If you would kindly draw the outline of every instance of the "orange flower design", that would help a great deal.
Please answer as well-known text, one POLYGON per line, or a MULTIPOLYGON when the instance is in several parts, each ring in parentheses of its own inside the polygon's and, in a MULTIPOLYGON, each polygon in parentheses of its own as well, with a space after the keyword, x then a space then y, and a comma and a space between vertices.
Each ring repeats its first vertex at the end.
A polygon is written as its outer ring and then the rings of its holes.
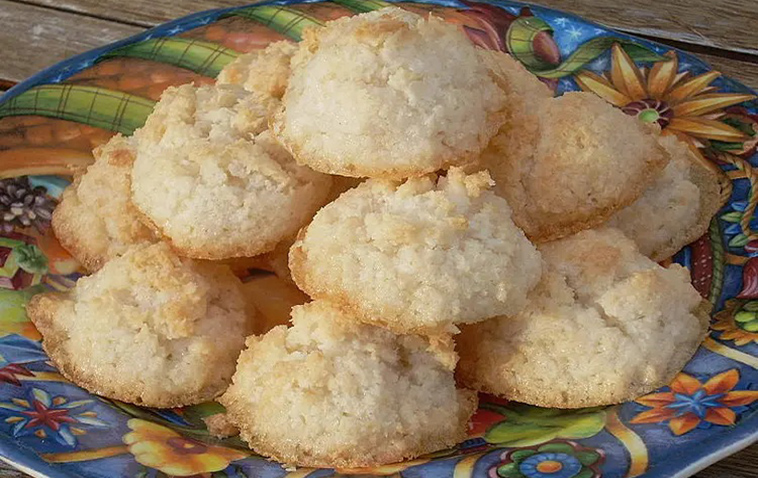
POLYGON ((722 340, 733 340, 736 346, 743 346, 753 342, 758 344, 758 301, 729 301, 724 309, 715 315, 716 322, 712 325, 712 329, 718 331, 722 331, 720 338, 722 340))
POLYGON ((123 440, 132 454, 138 462, 145 466, 157 469, 169 475, 176 476, 184 476, 199 475, 224 469, 232 462, 247 457, 248 453, 225 447, 210 445, 184 436, 168 428, 149 421, 138 419, 131 419, 126 423, 132 431, 123 436, 123 440))
POLYGON ((675 134, 695 149, 707 145, 702 141, 715 140, 726 142, 742 142, 750 139, 745 133, 719 120, 724 114, 724 108, 754 99, 755 95, 735 93, 717 93, 711 83, 722 74, 716 71, 710 71, 694 77, 688 72, 679 72, 679 62, 676 52, 670 51, 665 54, 668 60, 657 62, 649 69, 639 68, 630 57, 618 44, 614 44, 611 51, 612 69, 603 76, 584 70, 575 75, 575 80, 582 90, 592 92, 628 113, 636 116, 642 121, 651 123, 656 122, 663 128, 663 134, 675 134))
POLYGON ((635 424, 658 423, 668 421, 670 430, 677 436, 688 433, 704 421, 717 425, 729 426, 736 424, 737 414, 733 409, 751 404, 758 399, 758 391, 746 390, 734 390, 740 379, 738 369, 731 369, 713 377, 703 384, 696 378, 685 373, 679 373, 670 385, 670 391, 653 393, 638 398, 636 402, 652 408, 636 415, 629 423, 635 424))

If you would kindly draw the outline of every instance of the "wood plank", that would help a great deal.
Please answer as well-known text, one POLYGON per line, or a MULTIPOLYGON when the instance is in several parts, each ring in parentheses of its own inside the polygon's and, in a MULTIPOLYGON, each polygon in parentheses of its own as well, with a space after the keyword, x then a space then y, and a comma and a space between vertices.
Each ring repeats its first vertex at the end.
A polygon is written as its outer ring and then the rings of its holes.
MULTIPOLYGON (((0 22, 8 26, 0 31, 0 44, 21 46, 8 48, 4 62, 0 66, 0 79, 19 81, 47 66, 75 54, 111 42, 140 31, 140 27, 96 18, 84 18, 77 14, 54 9, 21 4, 5 0, 0 0, 0 22), (35 18, 36 24, 29 28, 27 23, 14 20, 20 18, 35 18)), ((220 7, 243 3, 236 0, 201 0, 197 2, 143 2, 139 0, 124 2, 89 0, 66 0, 59 3, 53 0, 34 0, 41 3, 58 4, 59 7, 94 15, 105 15, 130 21, 138 19, 147 25, 166 20, 171 16, 181 16, 198 9, 220 7), (135 10, 135 5, 139 6, 139 11, 135 10)), ((697 53, 720 71, 758 90, 758 56, 755 63, 730 59, 708 54, 697 53)), ((595 0, 583 0, 576 3, 578 7, 595 0)), ((541 0, 545 3, 559 3, 565 0, 541 0)), ((637 0, 643 3, 648 0, 637 0)))
MULTIPOLYGON (((758 55, 758 29, 753 28, 758 22, 758 10, 754 0, 648 0, 609 2, 605 0, 533 0, 534 3, 567 11, 623 31, 708 46, 725 50, 739 51, 758 55)), ((251 0, 198 0, 191 2, 157 2, 153 0, 131 0, 127 2, 114 0, 26 0, 27 2, 143 26, 150 26, 194 12, 214 8, 242 5, 255 2, 251 0)))
POLYGON ((693 478, 754 478, 758 477, 758 444, 755 444, 715 464, 696 474, 693 478))
POLYGON ((78 15, 4 0, 0 0, 0 45, 3 45, 3 60, 0 66, 0 78, 13 81, 20 81, 40 70, 67 58, 90 49, 110 43, 144 30, 143 28, 100 19, 82 17, 78 15))
POLYGON ((674 40, 694 44, 758 55, 758 31, 755 27, 758 22, 758 11, 755 0, 645 0, 623 1, 593 0, 532 0, 532 3, 567 11, 625 32, 674 40))
POLYGON ((190 2, 184 1, 162 1, 140 0, 121 1, 109 0, 27 0, 26 3, 50 7, 62 11, 74 12, 105 19, 113 20, 134 25, 149 27, 193 13, 209 9, 230 7, 256 3, 256 0, 199 0, 190 2))
POLYGON ((758 63, 749 62, 734 60, 718 56, 700 53, 695 53, 695 55, 710 64, 715 70, 719 71, 723 74, 737 80, 756 91, 758 91, 758 63))
POLYGON ((15 85, 17 83, 14 81, 5 80, 1 78, 0 79, 0 91, 4 91, 9 89, 15 85))

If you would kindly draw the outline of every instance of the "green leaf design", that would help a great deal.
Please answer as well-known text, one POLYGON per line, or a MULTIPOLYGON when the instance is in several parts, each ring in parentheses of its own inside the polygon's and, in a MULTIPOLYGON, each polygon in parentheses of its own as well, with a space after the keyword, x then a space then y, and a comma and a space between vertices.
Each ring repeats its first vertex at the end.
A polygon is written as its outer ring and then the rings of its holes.
POLYGON ((528 16, 516 18, 511 24, 506 33, 506 41, 508 48, 512 55, 525 65, 529 69, 533 71, 546 71, 554 67, 546 62, 539 57, 534 50, 534 42, 537 35, 542 32, 546 32, 552 34, 553 30, 546 21, 540 18, 528 16))
POLYGON ((539 453, 563 453, 573 455, 575 450, 571 446, 566 443, 549 443, 538 448, 539 453))
POLYGON ((742 247, 746 245, 749 241, 749 238, 745 235, 741 233, 732 238, 727 244, 731 247, 742 247))
POLYGON ((497 475, 502 478, 523 478, 523 474, 519 471, 517 463, 510 463, 505 465, 498 467, 497 471, 497 475))
POLYGON ((537 451, 530 449, 526 449, 522 450, 518 450, 511 453, 510 457, 514 462, 519 463, 525 459, 537 453, 537 451))
POLYGON ((37 115, 68 120, 129 135, 142 126, 156 103, 149 99, 99 87, 63 84, 38 85, 23 92, 0 105, 0 117, 23 115, 37 115))
POLYGON ((746 135, 751 137, 755 137, 758 132, 754 129, 752 123, 745 122, 733 117, 727 117, 720 120, 723 122, 737 129, 746 135))
POLYGON ((31 274, 45 274, 48 270, 48 261, 46 257, 38 247, 32 244, 25 244, 17 247, 14 251, 17 256, 17 264, 25 271, 31 274))
POLYGON ((536 75, 547 78, 559 78, 570 75, 574 73, 599 56, 612 46, 614 43, 618 43, 630 56, 635 61, 647 61, 651 62, 670 61, 669 58, 659 55, 645 47, 614 37, 597 37, 586 42, 580 46, 560 65, 550 70, 540 71, 533 71, 536 75))
POLYGON ((758 310, 758 301, 749 301, 742 306, 742 309, 752 312, 757 312, 758 310))
POLYGON ((591 478, 595 475, 594 471, 588 468, 583 468, 578 474, 573 477, 574 478, 591 478))
POLYGON ((112 58, 123 57, 139 58, 169 64, 190 70, 205 76, 216 77, 222 68, 234 60, 240 53, 215 43, 200 40, 175 37, 167 37, 165 38, 157 38, 131 44, 114 50, 100 57, 98 61, 112 58))
POLYGON ((738 223, 742 220, 743 213, 739 211, 731 211, 733 212, 726 213, 721 216, 721 219, 727 222, 734 223, 738 223))
POLYGON ((724 278, 724 247, 719 222, 715 216, 711 221, 708 232, 709 239, 713 256, 712 265, 713 269, 712 272, 713 276, 708 298, 709 302, 714 304, 719 300, 723 288, 724 278))
POLYGON ((752 321, 756 319, 756 315, 754 312, 746 311, 741 311, 737 313, 736 313, 734 317, 734 320, 741 323, 748 322, 752 321))
MULTIPOLYGON (((45 291, 45 287, 41 285, 37 285, 23 290, 12 290, 0 288, 0 323, 22 323, 28 321, 25 310, 26 305, 35 294, 45 291)), ((0 336, 4 335, 0 333, 0 336)))
POLYGON ((323 21, 299 11, 293 8, 284 6, 267 5, 265 6, 256 6, 233 11, 223 17, 234 16, 239 16, 262 24, 267 27, 272 29, 297 41, 302 39, 303 30, 308 27, 318 27, 323 26, 323 21))
POLYGON ((392 6, 391 3, 380 0, 334 0, 334 3, 341 5, 357 13, 364 13, 373 11, 392 6))
POLYGON ((534 51, 534 39, 541 32, 548 32, 552 33, 552 29, 547 22, 537 17, 520 17, 513 21, 506 34, 506 43, 511 54, 536 75, 546 78, 559 78, 571 75, 602 54, 611 47, 614 43, 618 43, 630 56, 634 61, 668 61, 668 58, 658 54, 646 47, 617 37, 610 36, 594 38, 582 44, 565 60, 558 66, 551 65, 540 58, 534 51))
POLYGON ((718 151, 727 152, 739 151, 743 149, 745 143, 737 142, 724 142, 715 140, 711 140, 710 144, 712 148, 718 151))
POLYGON ((492 426, 485 434, 485 439, 488 443, 511 447, 520 447, 537 445, 558 438, 572 439, 587 438, 595 435, 601 431, 605 425, 605 409, 594 408, 577 410, 568 410, 548 409, 523 405, 515 405, 503 410, 507 419, 492 426))
POLYGON ((600 459, 600 454, 596 452, 590 451, 577 451, 579 452, 574 452, 574 456, 585 466, 590 466, 595 463, 600 459))

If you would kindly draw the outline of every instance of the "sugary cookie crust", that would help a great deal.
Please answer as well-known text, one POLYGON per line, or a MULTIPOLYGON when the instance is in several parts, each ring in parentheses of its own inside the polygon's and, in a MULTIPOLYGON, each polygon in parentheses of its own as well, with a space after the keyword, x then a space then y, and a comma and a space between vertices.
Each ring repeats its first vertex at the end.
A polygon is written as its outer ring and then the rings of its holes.
POLYGON ((496 85, 468 39, 454 26, 434 17, 425 18, 398 8, 387 8, 378 11, 328 22, 325 28, 307 31, 292 61, 292 72, 288 88, 273 124, 276 136, 299 162, 319 171, 344 176, 395 179, 422 175, 452 166, 473 163, 504 120, 505 96, 496 85))
POLYGON ((541 269, 539 254, 510 219, 510 210, 506 202, 489 191, 492 182, 486 172, 467 175, 455 167, 436 182, 430 178, 411 179, 402 184, 386 181, 370 180, 344 193, 336 200, 320 210, 309 226, 301 231, 298 239, 290 250, 289 262, 294 282, 313 298, 330 300, 365 322, 383 326, 397 332, 455 331, 455 324, 477 322, 496 315, 517 313, 526 303, 526 295, 537 283, 541 269))

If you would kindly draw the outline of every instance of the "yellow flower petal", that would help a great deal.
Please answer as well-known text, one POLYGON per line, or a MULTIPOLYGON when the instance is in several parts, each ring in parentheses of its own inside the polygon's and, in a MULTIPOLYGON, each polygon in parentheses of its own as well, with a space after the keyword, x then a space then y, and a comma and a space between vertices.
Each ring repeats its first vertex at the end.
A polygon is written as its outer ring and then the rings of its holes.
POLYGON ((598 75, 589 71, 585 70, 575 75, 574 79, 583 91, 594 93, 615 106, 622 107, 628 104, 632 101, 629 97, 615 89, 609 81, 598 75))
POLYGON ((208 453, 223 457, 228 461, 234 461, 242 459, 248 457, 250 453, 243 452, 245 451, 225 447, 211 446, 209 449, 208 453))
POLYGON ((647 79, 647 90, 651 98, 657 99, 661 99, 665 94, 673 85, 677 75, 679 65, 677 56, 674 51, 670 51, 664 54, 670 60, 656 62, 651 69, 647 79))
POLYGON ((141 436, 149 435, 162 438, 165 437, 181 436, 178 433, 166 427, 150 421, 134 418, 127 421, 127 426, 136 433, 137 433, 141 436))
POLYGON ((194 475, 208 471, 218 471, 228 466, 228 462, 223 467, 212 470, 205 470, 202 463, 198 463, 195 457, 184 457, 180 460, 174 460, 158 468, 161 471, 171 476, 189 476, 194 475))
POLYGON ((720 72, 714 71, 710 71, 690 79, 672 89, 664 99, 673 104, 703 92, 709 85, 713 81, 721 75, 720 72))
POLYGON ((746 140, 748 137, 738 130, 721 122, 697 117, 674 117, 666 128, 699 138, 729 142, 736 142, 746 140))
POLYGON ((755 95, 743 94, 712 93, 710 94, 701 94, 694 98, 688 99, 672 107, 675 116, 700 116, 720 110, 730 106, 754 99, 755 95))
POLYGON ((162 471, 167 474, 175 476, 187 476, 218 471, 227 467, 230 462, 247 457, 249 454, 242 451, 224 447, 211 445, 186 437, 168 428, 149 421, 133 419, 128 422, 128 427, 134 431, 124 435, 123 440, 128 446, 129 451, 139 463, 162 471))
POLYGON ((677 73, 669 89, 671 89, 675 86, 679 85, 680 84, 686 79, 691 76, 690 72, 686 71, 682 71, 684 72, 677 73))
POLYGON ((641 100, 648 96, 645 86, 644 78, 636 65, 629 55, 617 43, 612 46, 611 58, 612 56, 611 80, 616 89, 623 93, 633 101, 641 100))

